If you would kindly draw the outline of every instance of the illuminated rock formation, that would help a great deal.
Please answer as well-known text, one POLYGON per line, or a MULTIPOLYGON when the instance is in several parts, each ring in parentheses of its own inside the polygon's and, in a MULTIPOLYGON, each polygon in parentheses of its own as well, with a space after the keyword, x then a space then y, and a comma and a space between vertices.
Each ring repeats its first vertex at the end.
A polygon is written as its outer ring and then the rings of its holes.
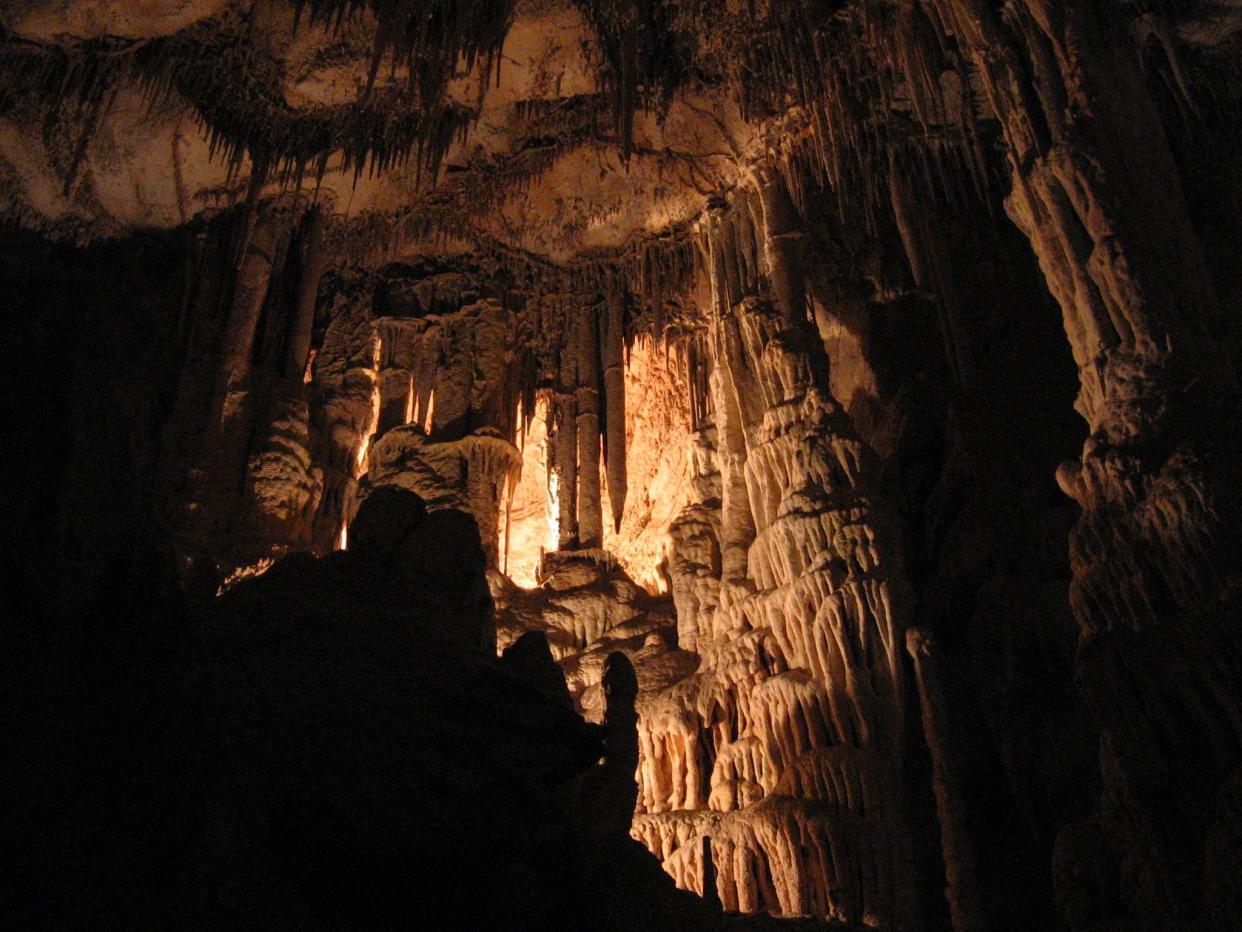
MULTIPOLYGON (((716 378, 715 410, 727 412, 716 430, 736 437, 720 469, 730 506, 694 506, 674 524, 672 572, 681 646, 697 650, 703 659, 694 677, 646 697, 642 705, 641 814, 635 829, 682 882, 702 871, 702 837, 710 837, 720 896, 727 907, 829 916, 845 921, 904 922, 903 888, 909 883, 909 852, 900 827, 904 625, 910 596, 877 484, 878 466, 833 401, 817 387, 805 333, 769 302, 716 278, 717 293, 738 295, 735 304, 715 306, 708 336, 716 378), (720 540, 739 548, 750 538, 743 564, 724 565, 720 540), (734 402, 724 385, 749 385, 753 393, 734 402), (873 877, 862 889, 845 877, 873 877)), ((737 255, 732 224, 752 222, 754 201, 745 199, 736 215, 712 219, 706 241, 715 268, 760 267, 760 255, 737 255)), ((790 233, 768 234, 766 267, 787 295, 804 287, 787 245, 790 233)))
POLYGON ((848 928, 1225 929, 1242 924, 1242 648, 1236 631, 1242 560, 1242 324, 1241 10, 1236 0, 840 0, 211 0, 15 0, 0 7, 0 290, 6 309, 4 596, 6 705, 17 709, 11 847, 29 854, 13 882, 41 905, 10 926, 397 925, 665 928, 787 923, 848 928))

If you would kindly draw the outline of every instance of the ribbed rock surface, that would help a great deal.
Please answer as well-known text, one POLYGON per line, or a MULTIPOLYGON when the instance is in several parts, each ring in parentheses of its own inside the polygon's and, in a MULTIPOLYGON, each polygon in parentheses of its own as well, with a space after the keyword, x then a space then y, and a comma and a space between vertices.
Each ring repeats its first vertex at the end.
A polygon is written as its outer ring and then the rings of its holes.
POLYGON ((6 459, 2 610, 5 705, 25 713, 13 744, 14 888, 41 900, 15 926, 348 925, 446 923, 659 927, 724 922, 717 907, 864 928, 1227 930, 1242 924, 1242 643, 1237 628, 1242 557, 1242 235, 1242 8, 1236 0, 778 0, 59 0, 0 4, 0 242, 6 459))

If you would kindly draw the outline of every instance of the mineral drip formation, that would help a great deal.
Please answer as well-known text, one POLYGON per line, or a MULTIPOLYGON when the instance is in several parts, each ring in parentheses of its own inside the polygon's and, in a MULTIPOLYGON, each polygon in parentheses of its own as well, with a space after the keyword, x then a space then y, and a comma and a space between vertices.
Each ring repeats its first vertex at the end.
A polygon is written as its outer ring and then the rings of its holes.
POLYGON ((1171 932, 1242 928, 1242 39, 1239 0, 12 0, 0 4, 0 292, 5 310, 4 622, 7 839, 22 856, 0 895, 10 927, 671 928, 1003 929, 1171 932))

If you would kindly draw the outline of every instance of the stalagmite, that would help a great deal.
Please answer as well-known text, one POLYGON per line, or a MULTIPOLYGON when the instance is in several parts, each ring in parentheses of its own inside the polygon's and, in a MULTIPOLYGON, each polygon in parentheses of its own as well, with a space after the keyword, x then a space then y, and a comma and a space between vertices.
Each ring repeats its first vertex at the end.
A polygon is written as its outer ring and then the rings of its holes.
POLYGON ((606 425, 605 442, 607 487, 614 529, 619 533, 627 493, 624 364, 624 328, 625 308, 620 294, 610 289, 606 299, 605 313, 600 316, 602 334, 600 341, 605 399, 606 425))
POLYGON ((301 0, 244 4, 227 0, 0 2, 0 287, 5 305, 7 499, 2 521, 7 687, 19 713, 14 847, 24 853, 16 927, 268 927, 276 916, 314 927, 731 928, 778 924, 849 929, 1228 930, 1242 925, 1242 276, 1242 5, 1236 0, 301 0), (86 806, 76 799, 66 760, 91 775, 86 806))
POLYGON ((577 497, 578 535, 580 545, 585 548, 600 547, 603 537, 600 478, 599 382, 599 342, 596 310, 593 306, 573 309, 574 348, 577 356, 577 387, 575 392, 576 406, 578 454, 577 497))

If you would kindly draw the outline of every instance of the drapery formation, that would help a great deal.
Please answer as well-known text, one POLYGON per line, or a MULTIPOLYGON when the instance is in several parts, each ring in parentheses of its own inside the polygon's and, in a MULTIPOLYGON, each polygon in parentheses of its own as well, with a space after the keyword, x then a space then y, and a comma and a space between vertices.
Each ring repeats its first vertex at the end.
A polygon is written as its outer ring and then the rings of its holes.
POLYGON ((734 910, 808 914, 877 927, 1002 928, 1015 912, 1042 928, 1233 928, 1242 912, 1242 651, 1237 626, 1242 537, 1238 204, 1242 21, 1236 2, 851 0, 845 2, 333 0, 249 3, 68 3, 7 5, 0 23, 0 271, 12 276, 14 373, 36 358, 52 373, 17 386, 20 520, 6 521, 30 599, 79 615, 146 590, 138 553, 175 555, 186 604, 198 605, 273 566, 335 566, 365 499, 411 489, 434 515, 418 533, 453 535, 484 568, 444 590, 436 615, 496 633, 496 648, 535 666, 542 688, 613 730, 618 750, 594 809, 611 826, 634 804, 633 831, 681 886, 734 910), (511 541, 521 548, 524 588, 507 579, 511 541))

